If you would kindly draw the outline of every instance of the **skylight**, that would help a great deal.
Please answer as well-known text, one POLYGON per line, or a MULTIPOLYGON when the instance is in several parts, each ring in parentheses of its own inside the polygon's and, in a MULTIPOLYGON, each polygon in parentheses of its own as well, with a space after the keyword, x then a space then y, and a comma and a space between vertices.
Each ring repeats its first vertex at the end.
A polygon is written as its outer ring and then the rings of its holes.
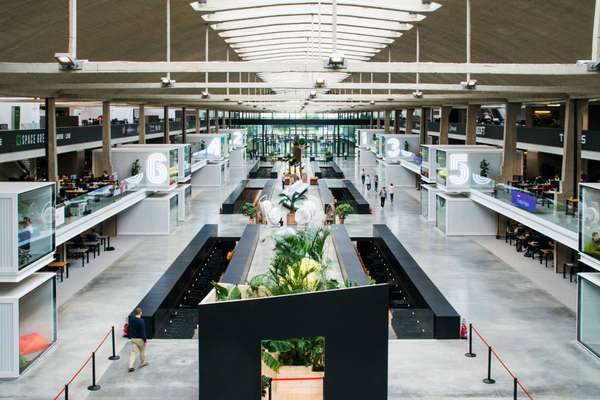
MULTIPOLYGON (((204 0, 191 3, 194 10, 202 13, 202 19, 221 36, 243 61, 271 61, 276 62, 289 61, 306 62, 310 60, 327 60, 334 53, 343 55, 344 59, 359 62, 367 62, 424 19, 426 14, 435 11, 442 6, 437 3, 418 0, 219 0, 204 0)), ((346 73, 333 71, 325 74, 299 73, 263 73, 258 75, 265 83, 273 82, 277 94, 304 96, 304 92, 285 89, 285 84, 313 87, 317 79, 330 83, 338 83, 348 78, 346 73)), ((326 93, 327 89, 319 88, 318 93, 326 93)), ((286 108, 297 103, 287 103, 286 108)))

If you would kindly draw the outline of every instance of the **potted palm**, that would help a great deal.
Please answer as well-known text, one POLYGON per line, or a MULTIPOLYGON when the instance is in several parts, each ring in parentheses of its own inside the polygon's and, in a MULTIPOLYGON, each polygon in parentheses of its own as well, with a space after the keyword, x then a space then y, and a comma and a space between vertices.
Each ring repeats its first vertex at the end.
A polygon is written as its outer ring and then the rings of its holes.
POLYGON ((296 204, 299 200, 303 200, 307 197, 303 194, 295 192, 291 196, 286 194, 281 194, 281 198, 279 204, 286 208, 290 210, 287 216, 287 225, 295 225, 296 223, 295 217, 295 213, 297 209, 296 204))
POLYGON ((257 212, 256 208, 250 203, 246 202, 241 206, 240 211, 245 216, 249 217, 249 223, 252 224, 255 222, 255 219, 257 212))
POLYGON ((352 206, 346 203, 337 206, 335 210, 335 214, 338 216, 340 224, 344 224, 345 220, 347 216, 348 215, 354 212, 354 210, 352 206))
POLYGON ((332 161, 333 159, 333 155, 331 151, 327 150, 324 154, 326 162, 327 161, 332 161))

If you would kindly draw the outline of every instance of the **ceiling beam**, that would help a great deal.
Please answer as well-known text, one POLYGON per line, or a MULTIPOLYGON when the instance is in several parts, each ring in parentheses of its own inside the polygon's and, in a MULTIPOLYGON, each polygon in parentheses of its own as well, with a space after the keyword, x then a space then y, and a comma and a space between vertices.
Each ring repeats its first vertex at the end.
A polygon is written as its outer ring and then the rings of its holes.
MULTIPOLYGON (((306 81, 283 81, 279 82, 177 82, 173 88, 162 88, 160 82, 150 83, 75 83, 49 84, 24 84, 20 85, 23 90, 58 91, 133 91, 142 93, 148 91, 168 94, 192 90, 201 93, 205 88, 212 89, 251 89, 255 88, 268 89, 286 89, 309 90, 314 89, 314 82, 306 81)), ((508 85, 478 85, 476 89, 466 90, 459 84, 433 84, 397 83, 367 83, 334 82, 326 84, 325 90, 378 90, 413 91, 418 88, 424 92, 496 93, 600 93, 600 81, 597 85, 575 86, 530 86, 508 85)), ((12 85, 0 84, 0 92, 11 89, 12 85)))
MULTIPOLYGON (((245 72, 255 73, 268 72, 320 72, 325 73, 332 72, 320 61, 292 62, 273 63, 269 62, 195 62, 191 61, 183 62, 126 62, 122 61, 102 62, 89 62, 83 62, 81 70, 68 72, 61 71, 57 63, 22 63, 0 62, 0 74, 66 74, 70 75, 85 74, 115 74, 160 73, 245 72)), ((598 72, 591 72, 587 70, 586 66, 577 64, 516 64, 476 63, 469 64, 459 63, 372 62, 348 61, 346 68, 335 71, 349 73, 406 73, 437 74, 474 74, 552 76, 558 75, 567 76, 577 76, 594 75, 598 76, 598 72)))
MULTIPOLYGON (((324 4, 331 4, 333 0, 254 0, 250 2, 247 0, 207 0, 202 3, 196 1, 191 3, 192 8, 197 11, 204 12, 213 12, 227 10, 246 9, 250 9, 258 7, 267 7, 283 5, 305 4, 303 5, 323 3, 324 4)), ((400 1, 378 0, 337 0, 337 5, 347 5, 402 11, 419 13, 434 12, 442 6, 438 3, 432 2, 428 4, 420 0, 404 0, 400 1)))

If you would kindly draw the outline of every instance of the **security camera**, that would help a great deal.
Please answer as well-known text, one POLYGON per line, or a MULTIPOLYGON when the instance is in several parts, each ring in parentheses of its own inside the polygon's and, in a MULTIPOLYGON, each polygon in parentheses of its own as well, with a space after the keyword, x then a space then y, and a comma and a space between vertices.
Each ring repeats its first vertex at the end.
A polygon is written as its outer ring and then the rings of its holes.
POLYGON ((169 77, 161 77, 160 82, 161 80, 161 87, 166 88, 173 88, 176 82, 177 81, 169 79, 169 77))
POLYGON ((423 96, 423 92, 419 90, 417 90, 412 93, 413 97, 414 97, 418 99, 422 98, 423 96))

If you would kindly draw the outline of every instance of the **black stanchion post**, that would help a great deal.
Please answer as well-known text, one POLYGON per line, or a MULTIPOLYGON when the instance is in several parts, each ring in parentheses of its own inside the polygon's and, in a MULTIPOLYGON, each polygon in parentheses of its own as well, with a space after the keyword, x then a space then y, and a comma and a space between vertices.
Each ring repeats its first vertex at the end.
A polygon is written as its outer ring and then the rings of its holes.
POLYGON ((514 381, 514 386, 513 395, 513 399, 516 400, 518 399, 518 380, 515 376, 514 381))
POLYGON ((272 382, 268 387, 268 400, 272 400, 272 382))
POLYGON ((488 346, 488 363, 487 374, 487 378, 483 379, 483 382, 487 384, 493 384, 496 382, 495 380, 491 378, 491 372, 492 352, 492 347, 490 346, 488 346))
POLYGON ((95 356, 95 352, 92 352, 92 385, 88 386, 88 390, 93 391, 95 391, 100 390, 101 386, 96 384, 96 367, 95 356))
POLYGON ((115 360, 119 360, 120 358, 120 356, 116 355, 115 333, 115 328, 113 325, 111 328, 112 349, 112 354, 108 359, 113 361, 115 360))
POLYGON ((466 354, 465 352, 465 357, 472 358, 477 356, 475 355, 477 354, 473 353, 472 344, 473 330, 471 322, 469 325, 469 350, 466 354))
POLYGON ((68 400, 69 396, 69 386, 67 383, 64 388, 64 399, 67 400, 68 400))

